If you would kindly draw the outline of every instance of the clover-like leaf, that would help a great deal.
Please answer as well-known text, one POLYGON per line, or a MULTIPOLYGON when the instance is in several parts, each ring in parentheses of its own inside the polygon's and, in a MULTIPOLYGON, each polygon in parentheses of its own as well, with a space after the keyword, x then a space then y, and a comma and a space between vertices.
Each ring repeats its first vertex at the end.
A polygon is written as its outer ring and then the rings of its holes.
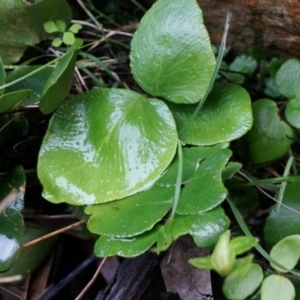
POLYGON ((271 264, 272 267, 276 270, 280 272, 285 273, 293 269, 297 264, 300 258, 300 235, 293 235, 285 237, 281 240, 275 245, 272 248, 270 255, 273 259, 281 265, 285 267, 285 269, 283 269, 272 263, 271 264))
MULTIPOLYGON (((223 287, 222 289, 225 296, 229 299, 241 300, 245 299, 253 293, 260 285, 263 279, 263 275, 262 268, 257 264, 252 263, 250 266, 246 265, 245 267, 233 272, 226 277, 224 281, 223 287)), ((270 300, 275 298, 267 298, 270 300)), ((285 297, 281 299, 286 299, 285 297)))
POLYGON ((73 24, 69 29, 69 31, 75 34, 77 34, 80 29, 82 29, 82 26, 79 24, 73 24))
POLYGON ((217 83, 214 86, 202 108, 197 115, 185 129, 181 133, 181 130, 188 121, 196 108, 196 105, 180 105, 170 104, 169 106, 174 116, 180 135, 181 140, 186 143, 194 145, 205 146, 220 143, 229 142, 238 138, 245 134, 252 127, 252 116, 250 96, 244 88, 233 84, 223 83, 217 83))
POLYGON ((4 64, 11 64, 19 60, 23 53, 29 46, 33 46, 42 40, 48 38, 49 34, 45 30, 43 24, 49 21, 63 20, 67 23, 69 23, 71 19, 71 10, 66 0, 43 0, 32 3, 26 1, 16 0, 18 1, 2 0, 0 4, 0 12, 1 16, 0 23, 0 30, 1 34, 0 45, 0 55, 4 64))
POLYGON ((227 191, 222 182, 222 172, 231 154, 230 149, 223 149, 219 147, 202 147, 202 155, 199 157, 200 161, 199 165, 182 190, 177 208, 176 213, 181 215, 194 214, 198 214, 212 209, 222 203, 227 195, 227 191))
POLYGON ((71 32, 65 32, 63 35, 63 42, 67 45, 73 45, 75 41, 75 37, 73 33, 71 32))
POLYGON ((99 89, 83 93, 64 103, 59 108, 54 114, 51 120, 39 154, 38 174, 44 188, 43 194, 46 199, 55 203, 64 202, 77 205, 102 203, 123 198, 150 187, 159 177, 173 159, 177 145, 177 133, 175 123, 171 113, 162 101, 155 99, 147 99, 133 91, 118 89, 99 89))
POLYGON ((261 291, 261 300, 283 300, 281 299, 288 300, 294 300, 296 295, 294 286, 293 285, 291 281, 283 276, 275 275, 271 275, 264 279, 264 280, 262 284, 261 291))
POLYGON ((59 31, 54 21, 48 21, 44 23, 43 26, 46 32, 49 33, 53 33, 59 31))
POLYGON ((114 201, 102 204, 89 206, 85 210, 85 214, 91 214, 87 227, 90 231, 97 234, 117 238, 129 237, 140 234, 152 228, 171 208, 174 195, 174 188, 160 188, 155 186, 147 190, 121 200, 114 201))
POLYGON ((24 222, 21 214, 24 204, 25 182, 25 175, 22 167, 18 166, 10 171, 6 177, 0 183, 0 225, 1 223, 0 232, 0 271, 4 271, 11 267, 18 254, 23 235, 24 227, 24 222))
POLYGON ((299 60, 294 58, 295 59, 290 59, 283 64, 278 71, 276 75, 276 83, 279 88, 279 90, 282 94, 288 98, 294 98, 300 90, 300 62, 299 60))
POLYGON ((160 226, 153 227, 153 229, 142 234, 131 238, 123 239, 118 239, 110 237, 105 236, 101 236, 96 242, 94 248, 94 252, 96 256, 101 257, 115 256, 116 255, 123 257, 133 257, 137 256, 141 254, 147 250, 156 242, 157 236, 160 226))
MULTIPOLYGON (((285 109, 285 116, 288 122, 294 127, 298 129, 300 129, 300 97, 298 97, 288 101, 288 102, 285 109)), ((300 91, 300 88, 299 89, 300 91)))
POLYGON ((203 23, 202 14, 196 0, 159 0, 150 8, 142 19, 139 27, 132 40, 130 57, 133 76, 142 89, 152 96, 160 96, 167 100, 177 103, 196 103, 202 98, 208 89, 215 65, 215 60, 207 31, 203 23))
POLYGON ((272 247, 283 238, 291 235, 300 234, 300 214, 299 216, 300 208, 300 186, 298 182, 295 182, 287 184, 283 197, 282 202, 285 206, 280 206, 280 204, 275 204, 271 209, 268 217, 266 220, 264 231, 264 237, 268 247, 272 247))
POLYGON ((293 142, 293 138, 294 134, 292 128, 285 122, 281 120, 278 114, 278 110, 275 102, 268 99, 261 99, 253 103, 252 107, 253 109, 253 115, 254 121, 253 126, 242 141, 241 151, 245 150, 255 164, 260 164, 272 161, 280 157, 286 153, 293 142))
POLYGON ((56 22, 56 26, 59 32, 60 31, 62 33, 64 33, 66 30, 66 22, 63 20, 57 20, 56 22))

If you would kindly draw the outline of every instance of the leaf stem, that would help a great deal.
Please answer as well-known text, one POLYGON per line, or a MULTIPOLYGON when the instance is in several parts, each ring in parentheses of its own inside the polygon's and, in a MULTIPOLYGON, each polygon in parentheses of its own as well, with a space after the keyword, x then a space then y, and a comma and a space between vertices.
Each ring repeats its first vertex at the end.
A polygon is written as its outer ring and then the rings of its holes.
POLYGON ((215 67, 214 72, 207 90, 204 96, 200 101, 198 105, 191 116, 184 125, 179 132, 180 135, 188 126, 196 116, 202 107, 212 89, 213 85, 215 81, 221 65, 226 47, 226 41, 230 23, 232 15, 232 11, 228 11, 227 14, 224 29, 221 43, 219 51, 216 62, 216 66, 215 67))

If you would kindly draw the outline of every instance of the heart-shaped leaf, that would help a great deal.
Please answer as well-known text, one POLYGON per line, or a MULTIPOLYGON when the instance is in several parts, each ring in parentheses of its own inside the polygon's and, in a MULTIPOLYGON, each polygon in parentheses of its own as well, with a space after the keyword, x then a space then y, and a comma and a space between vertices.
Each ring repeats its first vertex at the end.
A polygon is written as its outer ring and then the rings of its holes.
POLYGON ((43 88, 39 106, 41 111, 45 114, 53 112, 63 101, 69 93, 71 87, 75 66, 78 50, 71 50, 60 58, 57 64, 43 88))
POLYGON ((182 190, 176 212, 181 215, 194 214, 198 214, 212 209, 220 204, 225 198, 227 194, 227 191, 222 182, 222 172, 231 154, 230 149, 223 149, 219 147, 202 147, 202 160, 193 175, 182 190))
POLYGON ((254 121, 253 126, 251 129, 242 140, 245 144, 241 146, 242 150, 249 151, 247 152, 254 164, 260 164, 272 161, 280 157, 286 153, 293 142, 293 138, 294 134, 292 128, 286 123, 280 119, 275 101, 267 99, 262 99, 252 103, 254 121))
POLYGON ((69 23, 71 19, 71 10, 66 0, 43 0, 32 3, 20 0, 2 0, 0 4, 0 15, 1 13, 0 26, 1 37, 0 44, 0 56, 2 59, 4 64, 11 64, 18 61, 28 46, 33 46, 49 36, 44 29, 43 24, 48 21, 63 20, 67 23, 69 23))
POLYGON ((285 269, 283 269, 274 264, 270 263, 272 267, 279 272, 286 273, 288 269, 288 271, 292 270, 297 264, 299 260, 300 256, 300 235, 293 235, 286 237, 281 240, 275 245, 272 248, 270 255, 273 259, 281 265, 285 267, 285 269))
POLYGON ((300 78, 300 61, 297 59, 290 59, 284 63, 280 68, 277 73, 276 78, 276 83, 279 88, 279 90, 282 94, 288 98, 294 98, 300 90, 300 84, 299 86, 300 78))
POLYGON ((149 94, 153 96, 160 96, 167 100, 177 103, 197 103, 204 95, 209 86, 215 65, 215 59, 212 50, 208 34, 204 25, 200 8, 195 0, 159 0, 150 8, 142 19, 139 27, 132 40, 130 57, 133 76, 139 85, 149 94))
POLYGON ((291 235, 300 234, 300 186, 298 182, 288 183, 286 187, 285 192, 283 196, 282 203, 286 206, 280 206, 279 210, 279 204, 274 205, 271 209, 265 225, 264 232, 264 237, 267 244, 269 248, 273 246, 283 238, 291 235))
POLYGON ((49 66, 43 68, 39 71, 30 76, 27 77, 27 74, 34 71, 42 66, 21 66, 16 69, 6 77, 6 82, 9 83, 18 79, 25 77, 24 79, 6 88, 7 93, 11 92, 15 92, 21 90, 28 89, 32 90, 32 94, 21 103, 27 105, 35 104, 39 102, 44 89, 48 80, 53 72, 54 68, 49 66))
POLYGON ((129 237, 143 233, 143 232, 151 229, 171 208, 174 195, 174 188, 160 188, 155 186, 147 190, 121 200, 111 202, 98 205, 93 205, 86 208, 84 213, 92 215, 88 222, 88 228, 91 232, 102 235, 118 238, 129 237))
POLYGON ((217 83, 213 88, 198 114, 191 122, 186 129, 182 132, 181 131, 192 115, 197 106, 193 105, 182 105, 168 104, 174 116, 180 135, 182 141, 189 144, 203 146, 232 141, 244 135, 252 126, 252 117, 250 96, 244 88, 233 84, 223 83, 217 83))
POLYGON ((51 120, 39 154, 38 174, 44 188, 43 194, 46 199, 55 203, 66 202, 76 205, 88 205, 121 199, 145 189, 155 182, 173 159, 177 145, 177 133, 175 123, 171 113, 162 101, 155 99, 147 99, 133 91, 118 89, 98 89, 81 94, 60 106, 53 116, 51 120))
POLYGON ((110 237, 105 236, 101 236, 96 242, 94 248, 94 252, 97 257, 105 257, 118 255, 124 257, 134 257, 139 255, 147 250, 156 242, 157 236, 160 226, 153 227, 153 229, 142 234, 131 238, 125 239, 117 239, 110 237))
POLYGON ((261 300, 283 300, 281 299, 288 300, 294 300, 296 295, 295 293, 295 289, 291 281, 288 279, 282 276, 276 275, 270 275, 263 281, 261 289, 261 300))
POLYGON ((14 108, 26 98, 27 98, 29 94, 30 96, 31 90, 21 90, 19 91, 8 93, 5 94, 0 97, 0 113, 4 113, 12 111, 14 108))
POLYGON ((5 179, 0 182, 0 225, 1 223, 0 232, 0 271, 4 271, 11 267, 18 254, 18 253, 23 235, 24 227, 24 222, 21 214, 24 204, 25 182, 25 175, 22 167, 18 166, 9 172, 5 179))
MULTIPOLYGON (((298 97, 288 101, 288 102, 285 109, 285 116, 288 122, 294 127, 298 129, 300 129, 300 97, 298 97)), ((299 89, 300 91, 300 88, 299 89)))

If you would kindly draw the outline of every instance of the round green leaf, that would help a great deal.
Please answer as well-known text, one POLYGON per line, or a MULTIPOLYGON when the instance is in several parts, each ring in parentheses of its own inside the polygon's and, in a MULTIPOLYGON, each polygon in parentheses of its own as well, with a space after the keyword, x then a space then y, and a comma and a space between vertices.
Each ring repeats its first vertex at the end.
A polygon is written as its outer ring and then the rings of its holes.
MULTIPOLYGON (((200 145, 204 146, 231 141, 240 137, 246 133, 252 126, 251 100, 249 95, 245 89, 237 85, 225 83, 217 83, 213 88, 198 114, 183 132, 180 133, 180 137, 183 142, 194 145, 200 145)), ((178 130, 180 132, 190 118, 196 108, 196 105, 178 105, 170 104, 169 107, 173 114, 177 124, 178 130)))
POLYGON ((61 38, 54 38, 52 42, 52 46, 55 47, 60 47, 63 41, 61 38))
MULTIPOLYGON (((258 264, 254 264, 244 266, 245 267, 231 273, 225 278, 222 290, 227 299, 241 300, 245 299, 253 293, 260 285, 263 279, 263 273, 261 268, 258 264)), ((271 297, 269 298, 264 298, 267 300, 275 299, 271 297)), ((282 297, 281 300, 286 298, 282 297)))
POLYGON ((295 299, 296 294, 295 293, 295 289, 293 285, 290 280, 282 276, 276 275, 270 275, 263 281, 261 289, 261 300, 271 300, 269 299, 276 300, 291 300, 295 299))
POLYGON ((125 239, 117 239, 110 237, 105 236, 101 236, 96 242, 94 248, 94 252, 97 257, 104 257, 113 256, 117 255, 123 257, 134 257, 139 255, 143 253, 151 247, 156 241, 158 232, 160 227, 156 225, 153 229, 142 234, 131 238, 125 239))
MULTIPOLYGON (((288 271, 293 269, 297 264, 299 260, 300 256, 300 235, 292 235, 284 238, 275 245, 273 247, 270 253, 270 256, 281 265, 285 267, 288 271)), ((287 272, 287 271, 281 268, 276 265, 271 263, 271 266, 276 270, 283 273, 287 272)))
POLYGON ((160 188, 154 186, 148 190, 128 197, 125 199, 115 201, 98 205, 93 205, 86 208, 84 213, 91 214, 87 227, 90 231, 99 235, 104 235, 117 238, 130 237, 151 229, 171 208, 174 195, 174 188, 160 188))
POLYGON ((53 33, 59 31, 55 23, 56 22, 50 21, 46 22, 43 25, 44 28, 47 33, 53 33))
POLYGON ((153 96, 160 96, 170 101, 177 103, 196 103, 203 97, 207 90, 215 67, 215 59, 212 50, 208 34, 204 25, 200 8, 195 0, 159 0, 150 8, 142 19, 139 27, 132 40, 130 57, 132 73, 137 83, 148 93, 153 96))
POLYGON ((276 78, 276 83, 279 88, 279 90, 282 94, 288 98, 292 98, 295 97, 300 90, 300 61, 297 59, 290 59, 284 63, 280 68, 277 73, 276 78))
POLYGON ((300 187, 299 182, 295 182, 287 184, 283 198, 282 203, 288 207, 280 206, 280 209, 278 209, 279 204, 274 205, 271 209, 265 225, 264 232, 264 237, 266 242, 269 247, 271 247, 281 240, 283 238, 291 235, 300 234, 300 219, 299 215, 300 209, 300 187))
POLYGON ((71 32, 65 32, 63 35, 63 42, 67 45, 73 45, 75 41, 75 37, 73 33, 71 32))
POLYGON ((74 32, 72 33, 77 34, 80 29, 82 29, 82 26, 79 24, 74 24, 68 29, 70 32, 74 32))
POLYGON ((252 107, 253 109, 253 115, 254 121, 253 126, 242 141, 246 143, 244 147, 248 150, 251 160, 256 164, 262 164, 277 159, 286 153, 293 142, 293 138, 294 134, 292 129, 288 124, 281 120, 278 114, 278 110, 275 102, 268 99, 262 99, 253 103, 252 107))
POLYGON ((25 175, 22 167, 18 166, 10 171, 6 177, 0 183, 0 259, 0 272, 10 268, 18 254, 23 235, 24 227, 24 223, 21 211, 24 205, 25 183, 25 175))
POLYGON ((289 100, 285 109, 285 116, 288 122, 294 127, 298 129, 300 129, 300 97, 298 98, 297 98, 289 100))
POLYGON ((83 205, 101 203, 123 198, 145 189, 153 184, 170 163, 174 156, 177 145, 177 133, 174 120, 166 105, 162 101, 155 99, 147 99, 133 91, 118 89, 98 89, 81 94, 62 104, 54 114, 51 120, 39 154, 38 169, 38 174, 44 188, 44 197, 54 203, 65 202, 76 205, 83 205))

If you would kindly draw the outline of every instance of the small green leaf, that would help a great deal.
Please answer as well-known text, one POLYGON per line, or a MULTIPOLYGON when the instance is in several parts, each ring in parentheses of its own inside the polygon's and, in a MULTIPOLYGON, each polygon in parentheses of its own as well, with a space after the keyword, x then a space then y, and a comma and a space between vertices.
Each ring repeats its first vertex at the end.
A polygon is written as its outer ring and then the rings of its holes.
POLYGON ((6 177, 6 178, 0 181, 0 225, 1 223, 0 232, 0 272, 9 269, 18 255, 19 250, 23 235, 24 227, 24 223, 21 211, 24 205, 25 183, 25 175, 22 167, 18 166, 10 171, 6 177))
POLYGON ((55 47, 60 47, 63 42, 63 40, 61 38, 57 37, 58 38, 54 38, 52 42, 52 46, 55 47))
POLYGON ((173 159, 176 150, 178 137, 174 120, 166 105, 162 101, 155 99, 147 99, 140 94, 132 91, 120 89, 96 89, 79 95, 67 102, 63 103, 54 114, 51 120, 39 154, 38 174, 44 188, 44 197, 51 202, 58 203, 62 201, 77 205, 88 205, 106 202, 126 197, 148 188, 157 180, 173 159))
POLYGON ((43 25, 44 28, 47 33, 53 33, 59 31, 59 30, 56 25, 55 22, 51 21, 47 21, 49 22, 45 22, 43 25))
POLYGON ((213 265, 213 269, 220 275, 224 277, 228 275, 231 271, 234 265, 235 261, 235 253, 231 246, 230 245, 230 230, 228 230, 222 234, 219 239, 212 253, 211 258, 211 264, 213 265))
MULTIPOLYGON (((227 299, 241 300, 245 299, 253 293, 260 285, 263 279, 263 275, 262 268, 257 264, 252 264, 249 266, 247 265, 243 268, 233 272, 226 277, 224 281, 222 290, 227 299)), ((270 300, 275 298, 264 298, 270 300)), ((282 297, 281 300, 286 298, 282 297)))
POLYGON ((62 33, 64 33, 66 30, 66 24, 64 20, 57 20, 56 22, 56 26, 59 32, 60 31, 62 33))
POLYGON ((73 33, 71 32, 65 32, 63 35, 63 42, 67 45, 73 45, 75 41, 75 37, 73 33))
POLYGON ((43 89, 40 102, 39 107, 43 114, 47 114, 52 113, 64 100, 68 95, 71 87, 75 66, 78 50, 71 50, 61 57, 58 62, 56 66, 48 79, 43 89))
POLYGON ((195 105, 182 105, 168 104, 174 116, 180 135, 181 140, 186 143, 194 145, 203 146, 211 145, 219 143, 229 142, 238 138, 245 134, 252 127, 252 116, 250 96, 244 88, 233 84, 222 83, 215 84, 206 101, 197 115, 183 132, 180 132, 193 113, 196 107, 195 105))
POLYGON ((237 271, 246 267, 250 268, 251 265, 253 260, 254 255, 252 254, 251 254, 244 257, 237 259, 236 260, 232 269, 232 273, 233 272, 237 271))
MULTIPOLYGON (((292 270, 297 264, 300 258, 300 235, 292 235, 284 238, 275 245, 272 248, 271 253, 270 251, 270 256, 281 265, 285 267, 288 270, 292 270)), ((287 271, 281 268, 276 265, 271 263, 272 267, 279 272, 285 273, 289 271, 287 271)))
POLYGON ((271 209, 265 225, 264 232, 264 237, 267 244, 269 248, 273 246, 283 238, 291 235, 300 234, 300 214, 299 216, 300 208, 300 186, 298 182, 288 183, 286 187, 285 192, 283 196, 282 203, 288 207, 281 206, 278 204, 274 205, 271 209), (279 214, 278 211, 278 206, 280 206, 279 214))
POLYGON ((244 253, 248 251, 252 248, 257 244, 259 240, 257 238, 244 236, 241 236, 234 238, 230 241, 230 245, 234 250, 236 255, 239 255, 244 253))
POLYGON ((208 89, 215 65, 215 59, 211 47, 209 37, 203 22, 201 10, 195 0, 166 0, 155 2, 142 19, 139 27, 132 40, 130 57, 132 73, 135 79, 142 89, 152 96, 160 96, 167 100, 177 103, 194 103, 199 102, 208 89))
POLYGON ((82 26, 79 24, 73 24, 68 30, 73 33, 76 34, 77 34, 80 29, 82 29, 82 26))
POLYGON ((223 170, 222 173, 222 179, 223 181, 231 179, 234 175, 236 173, 242 168, 242 164, 241 163, 233 162, 229 162, 223 170))
POLYGON ((295 299, 296 294, 295 293, 295 289, 291 281, 288 279, 282 276, 276 275, 270 275, 263 281, 261 289, 261 300, 271 300, 269 299, 276 300, 291 300, 295 299))
POLYGON ((101 236, 96 242, 94 248, 94 252, 97 257, 104 257, 113 256, 117 255, 123 257, 133 257, 137 256, 141 254, 147 250, 156 242, 157 236, 159 229, 158 225, 151 230, 140 235, 131 238, 123 239, 117 239, 105 236, 101 236))
POLYGON ((288 122, 294 127, 298 129, 300 129, 300 97, 299 97, 289 100, 285 109, 285 116, 288 122))
POLYGON ((290 59, 285 62, 280 68, 277 73, 276 78, 276 83, 279 88, 279 90, 282 94, 288 98, 294 98, 300 90, 300 84, 299 86, 300 78, 300 62, 299 60, 294 58, 295 59, 290 59))
POLYGON ((101 235, 117 238, 130 237, 151 229, 171 208, 174 195, 174 188, 165 188, 153 187, 148 190, 139 193, 121 200, 111 202, 99 205, 94 205, 90 206, 85 209, 85 214, 92 214, 88 222, 88 229, 92 232, 101 235))
POLYGON ((211 262, 211 256, 207 256, 205 257, 201 257, 189 259, 189 261, 188 262, 195 267, 201 269, 208 269, 213 270, 213 266, 211 262))
POLYGON ((268 99, 260 99, 262 100, 255 101, 252 106, 253 110, 254 123, 251 129, 241 141, 241 151, 248 149, 248 153, 253 163, 260 164, 272 161, 279 158, 287 152, 293 142, 293 138, 294 134, 292 129, 288 124, 281 120, 278 114, 278 110, 275 102, 268 99))
POLYGON ((203 147, 202 158, 198 167, 185 186, 182 190, 176 213, 181 215, 194 214, 198 214, 212 209, 222 203, 227 195, 227 191, 222 182, 222 172, 231 154, 230 149, 223 149, 219 147, 203 147))
POLYGON ((79 49, 83 44, 84 43, 82 39, 80 38, 75 38, 75 40, 73 46, 77 48, 75 49, 79 49))
POLYGON ((31 90, 21 90, 19 91, 8 93, 5 94, 0 97, 0 113, 3 113, 10 112, 15 109, 18 105, 19 104, 31 94, 31 90))

